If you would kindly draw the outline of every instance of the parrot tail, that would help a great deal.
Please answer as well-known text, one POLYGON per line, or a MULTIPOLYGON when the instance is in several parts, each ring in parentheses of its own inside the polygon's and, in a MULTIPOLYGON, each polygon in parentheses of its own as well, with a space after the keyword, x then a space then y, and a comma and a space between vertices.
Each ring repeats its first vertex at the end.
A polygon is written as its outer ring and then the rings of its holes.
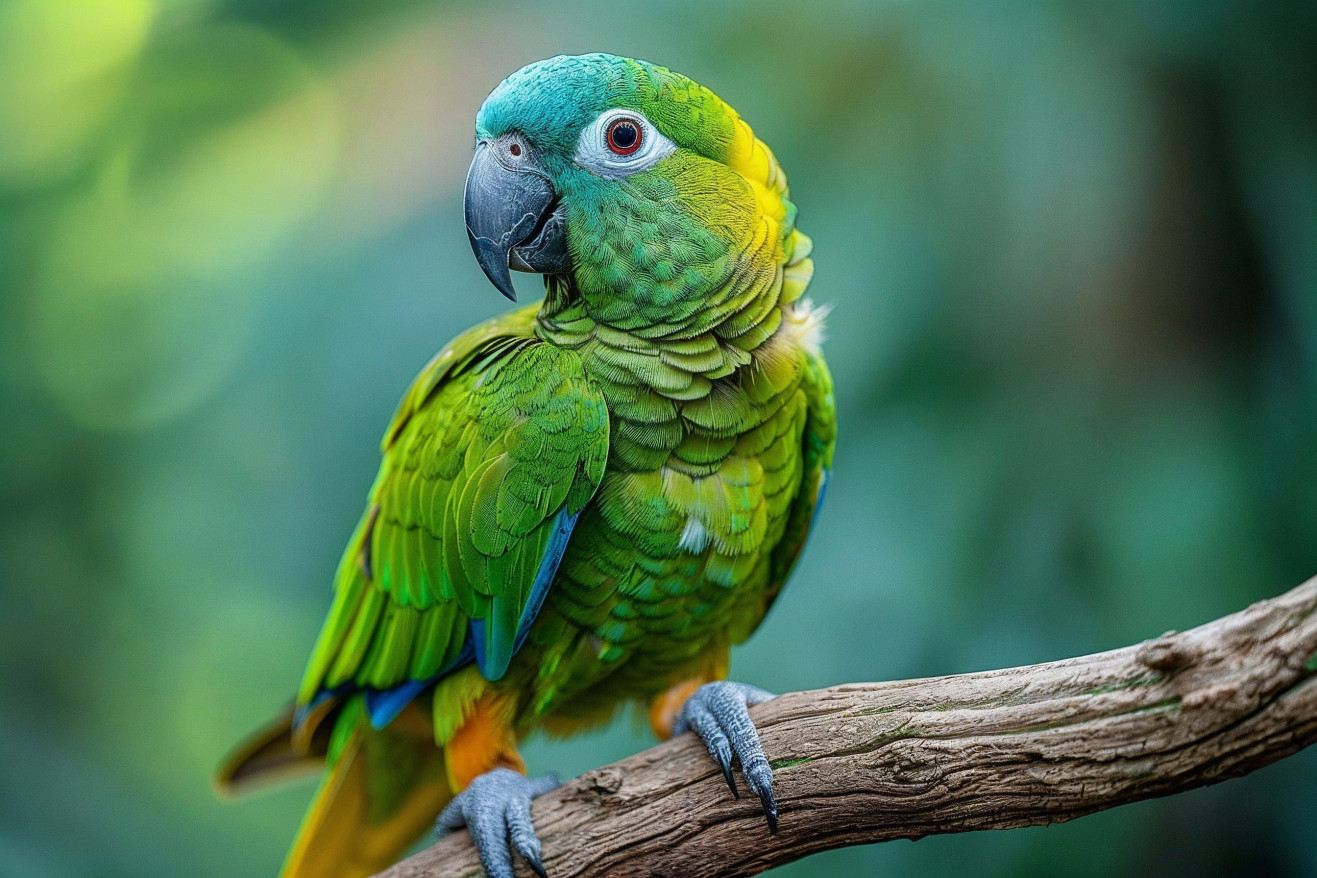
POLYGON ((427 831, 452 795, 448 782, 443 750, 435 744, 430 719, 413 704, 383 730, 372 729, 358 698, 343 705, 342 712, 306 743, 294 740, 290 713, 252 737, 227 760, 216 779, 221 790, 243 791, 252 779, 286 775, 310 764, 328 767, 280 872, 280 878, 367 878, 391 866, 427 831))
POLYGON ((289 707, 275 719, 242 742, 227 756, 214 776, 214 785, 219 792, 227 796, 240 795, 269 784, 323 771, 332 723, 326 723, 306 742, 294 741, 292 730, 294 713, 293 708, 289 707))

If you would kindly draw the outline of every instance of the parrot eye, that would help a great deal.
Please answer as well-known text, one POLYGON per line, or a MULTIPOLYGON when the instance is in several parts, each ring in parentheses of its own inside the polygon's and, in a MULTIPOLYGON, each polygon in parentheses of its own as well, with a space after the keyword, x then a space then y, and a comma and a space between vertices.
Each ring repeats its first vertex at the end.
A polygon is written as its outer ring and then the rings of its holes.
POLYGON ((643 139, 640 126, 632 119, 624 117, 613 120, 606 131, 606 138, 608 147, 613 153, 624 156, 634 154, 640 147, 643 139))
POLYGON ((677 146, 640 113, 631 108, 615 108, 603 112, 580 132, 574 160, 577 165, 604 179, 616 180, 644 171, 677 150, 677 146))

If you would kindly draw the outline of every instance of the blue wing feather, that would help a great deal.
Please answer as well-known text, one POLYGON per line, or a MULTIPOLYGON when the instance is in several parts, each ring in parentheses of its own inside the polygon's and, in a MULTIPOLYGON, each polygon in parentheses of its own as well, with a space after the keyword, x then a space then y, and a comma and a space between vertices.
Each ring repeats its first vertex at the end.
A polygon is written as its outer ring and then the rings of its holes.
POLYGON ((486 636, 484 620, 471 620, 470 625, 471 638, 474 643, 476 661, 483 676, 490 681, 499 679, 505 674, 513 655, 519 650, 542 606, 549 589, 555 577, 580 513, 570 514, 565 507, 555 515, 552 533, 546 546, 526 603, 519 618, 517 631, 510 650, 490 650, 486 636))
POLYGON ((468 637, 456 659, 437 674, 425 680, 410 680, 389 689, 382 690, 370 688, 365 689, 365 705, 372 727, 382 729, 390 723, 426 688, 449 674, 470 664, 474 660, 475 654, 472 639, 468 637))
POLYGON ((372 727, 380 730, 386 726, 433 681, 410 680, 388 690, 365 689, 365 705, 372 727))

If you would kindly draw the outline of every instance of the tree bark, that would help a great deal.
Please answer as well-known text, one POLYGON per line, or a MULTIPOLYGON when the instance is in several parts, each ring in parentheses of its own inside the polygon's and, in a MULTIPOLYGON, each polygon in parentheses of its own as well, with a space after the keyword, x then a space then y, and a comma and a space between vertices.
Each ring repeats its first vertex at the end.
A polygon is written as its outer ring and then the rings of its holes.
MULTIPOLYGON (((746 876, 821 850, 931 834, 1055 823, 1137 800, 1166 795, 1240 776, 1291 754, 1317 740, 1317 583, 1317 577, 1290 592, 1199 627, 1114 651, 1033 666, 902 682, 853 684, 785 695, 750 710, 774 769, 781 832, 770 836, 756 798, 741 783, 742 797, 736 801, 700 742, 688 734, 577 778, 533 802, 533 817, 544 846, 544 863, 553 878, 580 876, 746 876)), ((381 878, 452 878, 481 875, 469 836, 463 831, 383 872, 381 878)))

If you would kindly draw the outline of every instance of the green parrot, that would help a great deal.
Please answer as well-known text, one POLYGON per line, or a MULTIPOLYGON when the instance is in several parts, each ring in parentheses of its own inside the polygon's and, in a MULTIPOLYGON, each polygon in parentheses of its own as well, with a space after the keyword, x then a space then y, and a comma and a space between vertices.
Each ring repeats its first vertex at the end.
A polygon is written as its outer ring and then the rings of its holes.
POLYGON ((820 347, 823 313, 802 296, 814 270, 781 167, 735 111, 704 87, 661 66, 606 54, 555 57, 517 70, 490 94, 476 117, 476 146, 463 201, 474 256, 494 286, 515 301, 509 269, 541 273, 547 290, 542 301, 479 324, 444 347, 408 389, 382 441, 382 465, 336 574, 333 601, 290 711, 233 753, 217 779, 224 790, 297 768, 325 771, 282 873, 285 878, 355 878, 385 869, 436 821, 439 833, 469 827, 490 878, 511 878, 514 853, 544 875, 528 804, 558 781, 526 778, 516 742, 534 730, 566 734, 606 723, 621 705, 641 704, 661 738, 690 729, 701 737, 734 791, 733 757, 776 830, 771 771, 746 708, 772 695, 726 679, 730 648, 752 634, 785 584, 806 540, 831 468, 835 435, 833 390, 820 347))

